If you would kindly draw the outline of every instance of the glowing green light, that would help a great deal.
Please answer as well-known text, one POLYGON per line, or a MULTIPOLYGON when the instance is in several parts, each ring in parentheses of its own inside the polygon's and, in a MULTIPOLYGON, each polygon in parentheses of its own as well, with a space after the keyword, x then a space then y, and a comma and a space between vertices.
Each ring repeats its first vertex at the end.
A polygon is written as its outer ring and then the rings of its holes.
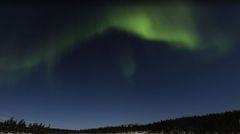
MULTIPOLYGON (((75 45, 79 45, 82 40, 86 40, 97 34, 101 34, 111 28, 122 30, 133 34, 146 40, 153 41, 163 41, 172 46, 185 48, 190 51, 195 51, 204 49, 213 48, 219 51, 223 51, 227 49, 229 41, 225 34, 221 34, 221 28, 216 32, 208 30, 212 35, 206 37, 199 33, 199 28, 197 25, 200 17, 195 13, 194 6, 182 4, 170 5, 152 5, 132 5, 116 6, 112 5, 105 7, 100 14, 102 16, 90 16, 91 19, 80 23, 75 27, 70 24, 66 25, 64 29, 58 31, 62 32, 52 32, 56 35, 48 35, 44 38, 36 41, 36 45, 45 44, 45 47, 27 53, 22 57, 13 57, 11 54, 0 57, 0 72, 15 72, 25 70, 31 70, 43 63, 50 67, 55 61, 75 47, 75 45)), ((130 56, 126 58, 126 62, 121 61, 122 72, 129 78, 134 74, 136 65, 133 58, 130 56)), ((81 16, 77 20, 82 20, 81 16)))
POLYGON ((147 6, 143 6, 125 7, 124 9, 120 8, 115 8, 115 13, 114 11, 110 12, 109 19, 109 26, 117 28, 135 34, 145 39, 150 40, 160 41, 164 41, 168 42, 173 45, 180 45, 187 48, 192 49, 197 49, 198 45, 198 35, 196 32, 196 27, 193 25, 195 24, 191 8, 185 6, 180 5, 176 6, 169 7, 159 6, 153 6, 149 7, 147 6))

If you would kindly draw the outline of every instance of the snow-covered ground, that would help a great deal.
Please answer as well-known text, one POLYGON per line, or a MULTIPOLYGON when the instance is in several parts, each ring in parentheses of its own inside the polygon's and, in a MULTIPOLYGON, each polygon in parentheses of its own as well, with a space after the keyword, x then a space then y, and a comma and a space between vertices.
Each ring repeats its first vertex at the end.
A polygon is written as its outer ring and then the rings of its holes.
MULTIPOLYGON (((147 132, 129 132, 127 133, 114 133, 117 134, 151 134, 147 132)), ((7 132, 9 133, 1 132, 0 133, 1 134, 33 134, 31 133, 19 133, 21 132, 17 133, 13 133, 7 132)), ((104 134, 113 134, 111 133, 101 133, 104 134)), ((83 133, 78 133, 81 134, 85 134, 83 133)), ((164 133, 159 133, 162 134, 164 133)))
POLYGON ((13 133, 7 132, 9 133, 1 132, 0 133, 1 134, 33 134, 31 133, 23 133, 19 132, 17 133, 13 133))

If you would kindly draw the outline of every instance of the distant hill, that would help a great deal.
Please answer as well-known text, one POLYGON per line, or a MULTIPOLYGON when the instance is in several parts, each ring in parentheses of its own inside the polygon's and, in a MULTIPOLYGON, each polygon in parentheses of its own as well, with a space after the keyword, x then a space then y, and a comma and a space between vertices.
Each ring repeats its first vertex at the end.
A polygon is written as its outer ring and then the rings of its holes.
POLYGON ((18 122, 12 118, 3 122, 0 122, 0 132, 5 132, 5 133, 9 132, 15 134, 13 133, 21 132, 37 134, 82 134, 82 133, 87 134, 87 133, 92 134, 97 134, 102 133, 100 134, 109 133, 107 134, 116 133, 114 134, 121 133, 126 133, 130 134, 131 132, 146 133, 174 134, 240 134, 240 111, 229 111, 222 113, 206 114, 208 115, 199 116, 185 117, 174 119, 165 120, 157 122, 144 125, 132 124, 117 126, 113 126, 98 128, 89 129, 75 130, 69 130, 53 128, 49 126, 47 127, 43 124, 32 123, 27 125, 24 120, 18 122))
POLYGON ((201 116, 184 117, 175 119, 166 120, 149 124, 145 125, 125 125, 114 127, 106 127, 94 129, 81 130, 80 132, 89 133, 107 133, 128 132, 140 132, 159 133, 164 132, 164 134, 173 133, 192 133, 196 134, 213 133, 218 133, 222 134, 223 133, 227 134, 236 133, 240 133, 240 111, 230 111, 232 112, 217 113, 213 114, 209 114, 201 116))

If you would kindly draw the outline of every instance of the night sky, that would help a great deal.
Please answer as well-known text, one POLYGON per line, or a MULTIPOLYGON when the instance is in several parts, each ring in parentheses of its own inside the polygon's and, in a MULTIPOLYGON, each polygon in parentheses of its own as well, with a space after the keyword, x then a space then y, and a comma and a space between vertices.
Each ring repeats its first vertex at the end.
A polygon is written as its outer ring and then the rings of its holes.
POLYGON ((74 129, 119 125, 133 123, 143 124, 177 117, 210 113, 223 112, 227 110, 236 110, 240 109, 239 97, 240 93, 240 49, 239 45, 240 4, 178 3, 151 3, 151 4, 141 3, 129 3, 121 4, 117 3, 87 4, 71 4, 65 3, 55 4, 51 3, 25 4, 1 4, 0 9, 0 91, 0 119, 3 120, 13 116, 18 119, 24 119, 28 122, 40 122, 51 125, 52 127, 74 129))

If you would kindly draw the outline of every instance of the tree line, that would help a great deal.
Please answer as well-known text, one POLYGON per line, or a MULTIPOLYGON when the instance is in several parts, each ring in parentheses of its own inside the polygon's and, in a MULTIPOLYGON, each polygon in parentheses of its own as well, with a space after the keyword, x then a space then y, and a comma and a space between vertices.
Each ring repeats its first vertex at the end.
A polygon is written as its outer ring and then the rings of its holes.
POLYGON ((108 133, 118 133, 137 132, 135 131, 144 132, 154 133, 175 134, 183 133, 200 134, 240 134, 240 111, 231 111, 218 114, 211 114, 200 116, 185 117, 173 119, 165 120, 158 122, 148 124, 144 125, 133 124, 117 126, 112 126, 97 128, 90 129, 70 130, 54 128, 51 128, 50 125, 46 126, 42 123, 30 123, 28 124, 23 120, 18 121, 13 118, 0 122, 0 132, 8 132, 15 133, 20 132, 38 134, 72 134, 83 133, 87 134, 87 133, 91 134, 108 133))
POLYGON ((208 133, 206 134, 240 134, 240 111, 227 111, 227 112, 215 114, 211 114, 200 116, 184 117, 175 119, 171 119, 158 122, 152 123, 145 125, 139 125, 135 124, 129 125, 125 125, 114 127, 106 127, 94 129, 86 129, 81 131, 81 132, 88 133, 111 133, 132 132, 137 132, 135 131, 143 132, 143 131, 151 133, 177 134, 181 133, 202 134, 208 133))
POLYGON ((49 127, 51 126, 46 127, 43 123, 30 123, 28 124, 23 120, 18 121, 12 117, 11 118, 2 122, 0 122, 0 132, 3 132, 8 133, 6 132, 15 133, 20 132, 31 133, 42 134, 51 128, 49 127))

